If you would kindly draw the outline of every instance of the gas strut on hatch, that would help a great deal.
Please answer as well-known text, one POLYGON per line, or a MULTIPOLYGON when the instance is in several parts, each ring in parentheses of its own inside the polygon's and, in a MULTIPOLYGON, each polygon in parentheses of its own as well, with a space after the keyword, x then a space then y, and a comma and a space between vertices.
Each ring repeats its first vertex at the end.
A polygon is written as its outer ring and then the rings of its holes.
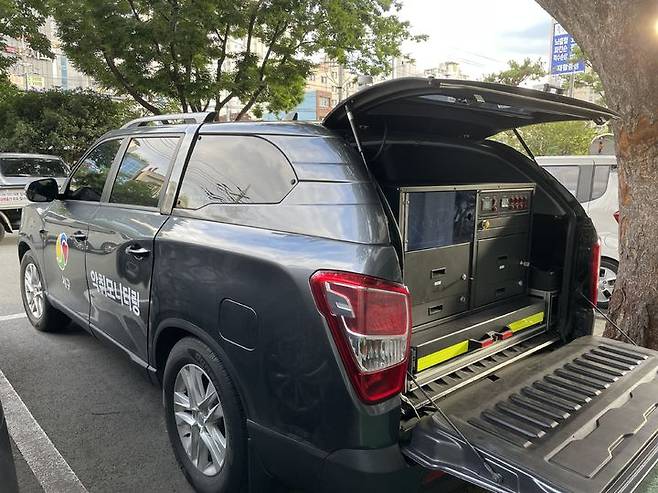
MULTIPOLYGON (((346 114, 357 149, 365 166, 368 175, 376 190, 385 213, 389 226, 393 228, 391 239, 396 250, 401 253, 403 251, 402 240, 402 236, 399 227, 389 203, 384 194, 379 184, 371 170, 366 159, 358 134, 354 117, 347 103, 345 107, 346 114)), ((399 254, 399 262, 401 271, 404 272, 404 255, 399 254)))

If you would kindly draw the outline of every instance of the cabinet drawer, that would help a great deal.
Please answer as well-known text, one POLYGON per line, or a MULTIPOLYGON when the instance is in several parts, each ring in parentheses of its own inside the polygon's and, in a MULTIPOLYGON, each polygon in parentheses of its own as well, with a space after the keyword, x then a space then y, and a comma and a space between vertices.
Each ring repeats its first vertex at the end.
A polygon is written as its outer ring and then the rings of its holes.
POLYGON ((414 305, 412 307, 412 321, 414 326, 416 326, 465 311, 468 307, 468 293, 464 292, 459 294, 441 298, 425 303, 414 305))
POLYGON ((521 277, 514 279, 510 279, 485 283, 477 283, 475 289, 475 296, 474 305, 478 307, 527 292, 525 277, 521 277))
POLYGON ((496 282, 524 277, 527 269, 522 263, 528 261, 528 236, 524 234, 480 240, 477 243, 477 256, 475 277, 478 284, 496 282))
POLYGON ((404 280, 410 290, 414 304, 426 303, 436 299, 461 294, 468 291, 471 253, 471 243, 466 243, 446 247, 410 252, 405 255, 405 273, 404 280))

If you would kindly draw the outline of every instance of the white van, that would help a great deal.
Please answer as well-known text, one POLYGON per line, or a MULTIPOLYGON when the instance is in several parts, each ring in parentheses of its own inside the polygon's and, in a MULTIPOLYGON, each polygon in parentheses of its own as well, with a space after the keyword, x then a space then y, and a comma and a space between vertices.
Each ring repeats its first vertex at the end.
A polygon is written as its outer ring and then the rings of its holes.
POLYGON ((598 294, 598 306, 603 309, 607 308, 616 280, 619 256, 618 249, 618 177, 616 155, 587 155, 585 156, 541 156, 536 158, 537 162, 545 169, 554 176, 577 198, 591 218, 595 226, 601 241, 601 261, 600 280, 598 294))

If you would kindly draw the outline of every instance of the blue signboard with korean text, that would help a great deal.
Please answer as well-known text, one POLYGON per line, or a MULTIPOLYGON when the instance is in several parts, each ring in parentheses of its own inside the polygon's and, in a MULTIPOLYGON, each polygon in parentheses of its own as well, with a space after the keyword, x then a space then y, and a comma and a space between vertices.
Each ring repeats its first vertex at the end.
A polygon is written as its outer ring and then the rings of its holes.
POLYGON ((576 45, 574 38, 562 28, 561 24, 554 23, 551 51, 550 74, 557 75, 568 74, 585 71, 585 64, 584 60, 573 60, 573 52, 576 45))

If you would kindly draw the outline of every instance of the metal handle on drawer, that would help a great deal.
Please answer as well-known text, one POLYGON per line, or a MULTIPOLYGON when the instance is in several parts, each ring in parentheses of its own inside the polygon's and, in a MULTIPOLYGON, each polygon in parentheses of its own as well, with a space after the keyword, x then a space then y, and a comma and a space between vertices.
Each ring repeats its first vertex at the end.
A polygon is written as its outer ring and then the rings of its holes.
POLYGON ((441 275, 445 275, 446 273, 446 267, 442 267, 440 268, 432 269, 430 272, 430 278, 433 279, 441 275))
POLYGON ((435 315, 443 310, 443 305, 439 305, 432 307, 428 308, 428 315, 430 316, 435 315))

